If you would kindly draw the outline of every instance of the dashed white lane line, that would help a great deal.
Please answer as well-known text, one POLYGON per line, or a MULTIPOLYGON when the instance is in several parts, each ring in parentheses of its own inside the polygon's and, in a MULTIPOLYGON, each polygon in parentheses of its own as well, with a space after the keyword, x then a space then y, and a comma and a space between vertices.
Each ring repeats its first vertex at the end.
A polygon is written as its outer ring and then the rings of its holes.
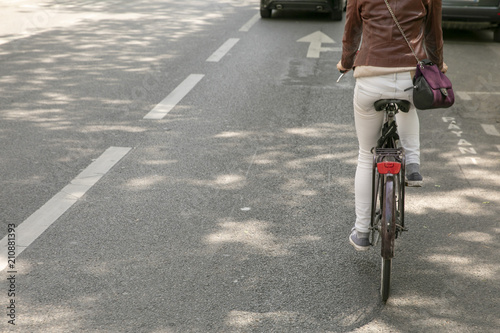
MULTIPOLYGON (((51 225, 73 205, 119 161, 132 149, 128 147, 110 147, 98 158, 93 162, 66 186, 46 203, 23 222, 16 227, 15 232, 15 256, 19 255, 51 225)), ((5 236, 0 242, 0 271, 4 270, 8 265, 8 236, 5 236)))
POLYGON ((257 13, 247 22, 238 30, 241 32, 248 32, 253 25, 260 19, 260 15, 261 14, 257 13))
POLYGON ((494 125, 485 124, 481 124, 482 127, 485 132, 489 135, 496 136, 500 136, 500 132, 498 131, 494 125))
POLYGON ((205 61, 209 62, 219 62, 239 40, 239 38, 230 38, 217 50, 205 61))
POLYGON ((196 85, 204 76, 203 74, 191 74, 178 86, 163 100, 145 116, 144 115, 143 119, 148 119, 159 120, 166 116, 166 114, 172 110, 196 85))

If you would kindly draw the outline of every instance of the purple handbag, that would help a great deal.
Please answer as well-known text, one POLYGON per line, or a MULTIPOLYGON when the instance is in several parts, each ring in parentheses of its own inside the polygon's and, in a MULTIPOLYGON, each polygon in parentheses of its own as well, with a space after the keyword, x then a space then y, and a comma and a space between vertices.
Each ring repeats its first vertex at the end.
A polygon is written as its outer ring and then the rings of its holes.
POLYGON ((454 93, 452 87, 451 81, 441 72, 437 66, 428 60, 422 60, 417 66, 415 75, 413 79, 413 102, 416 108, 421 109, 448 108, 454 104, 454 93))
POLYGON ((439 69, 437 65, 426 59, 421 61, 418 58, 413 48, 407 38, 387 0, 384 0, 388 9, 392 16, 396 24, 408 45, 417 61, 416 72, 413 81, 413 102, 416 108, 421 109, 447 108, 454 104, 454 94, 451 82, 439 69))

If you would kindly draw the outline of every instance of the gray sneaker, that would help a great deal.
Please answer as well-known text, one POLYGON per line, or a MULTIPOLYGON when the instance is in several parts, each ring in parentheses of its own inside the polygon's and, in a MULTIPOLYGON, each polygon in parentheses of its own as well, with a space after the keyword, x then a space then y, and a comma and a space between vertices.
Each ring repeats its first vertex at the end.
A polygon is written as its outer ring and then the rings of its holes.
POLYGON ((353 228, 351 233, 349 237, 349 240, 350 244, 354 247, 356 251, 365 251, 369 250, 371 245, 369 239, 369 233, 359 233, 353 228))
POLYGON ((406 185, 409 187, 421 187, 423 183, 423 178, 419 172, 415 172, 407 176, 406 183, 406 185))
POLYGON ((407 165, 406 166, 406 186, 411 187, 421 187, 423 183, 423 178, 420 173, 420 165, 417 163, 411 163, 407 165))

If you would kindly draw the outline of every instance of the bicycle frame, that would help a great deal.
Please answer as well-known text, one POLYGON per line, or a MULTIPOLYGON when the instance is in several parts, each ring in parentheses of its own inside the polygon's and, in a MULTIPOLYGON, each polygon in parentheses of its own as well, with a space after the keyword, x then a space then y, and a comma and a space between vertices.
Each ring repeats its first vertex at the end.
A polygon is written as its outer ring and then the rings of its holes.
POLYGON ((401 232, 406 230, 404 226, 404 202, 405 190, 404 185, 405 165, 406 163, 404 149, 399 146, 399 138, 397 134, 394 120, 395 112, 390 110, 386 112, 386 119, 381 137, 378 144, 380 146, 371 151, 374 153, 373 163, 372 184, 372 206, 371 215, 372 243, 373 247, 379 241, 375 239, 374 231, 378 231, 377 235, 389 238, 386 242, 382 242, 381 254, 384 259, 392 259, 394 256, 394 246, 393 241, 401 232), (391 192, 395 203, 393 206, 395 211, 390 214, 382 215, 382 209, 386 203, 383 200, 386 187, 388 183, 392 184, 391 192), (380 210, 377 210, 377 201, 380 205, 380 210), (382 226, 386 226, 388 230, 382 230, 382 226), (389 217, 392 221, 386 221, 389 217), (379 190, 379 183, 381 187, 379 190))
POLYGON ((385 111, 385 119, 380 138, 377 143, 377 147, 373 148, 372 196, 371 219, 370 225, 371 235, 371 245, 374 246, 381 238, 381 255, 382 259, 381 272, 381 294, 383 302, 387 301, 390 293, 392 262, 394 255, 395 240, 399 233, 406 230, 404 226, 405 168, 406 163, 404 148, 400 147, 395 116, 398 111, 409 112, 410 102, 396 99, 382 99, 374 103, 375 111, 385 111))

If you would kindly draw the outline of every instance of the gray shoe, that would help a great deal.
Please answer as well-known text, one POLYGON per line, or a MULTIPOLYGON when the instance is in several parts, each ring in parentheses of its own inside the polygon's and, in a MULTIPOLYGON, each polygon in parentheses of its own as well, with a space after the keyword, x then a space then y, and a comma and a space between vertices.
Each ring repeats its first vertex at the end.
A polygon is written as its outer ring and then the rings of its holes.
POLYGON ((421 187, 423 183, 423 178, 420 173, 420 165, 416 163, 413 163, 406 165, 406 186, 413 187, 421 187))
POLYGON ((406 185, 409 187, 421 187, 423 183, 423 178, 419 172, 415 172, 406 176, 406 185))
POLYGON ((369 233, 359 233, 353 228, 351 233, 349 237, 349 240, 350 244, 354 247, 356 251, 365 251, 369 250, 371 245, 369 239, 369 233))

